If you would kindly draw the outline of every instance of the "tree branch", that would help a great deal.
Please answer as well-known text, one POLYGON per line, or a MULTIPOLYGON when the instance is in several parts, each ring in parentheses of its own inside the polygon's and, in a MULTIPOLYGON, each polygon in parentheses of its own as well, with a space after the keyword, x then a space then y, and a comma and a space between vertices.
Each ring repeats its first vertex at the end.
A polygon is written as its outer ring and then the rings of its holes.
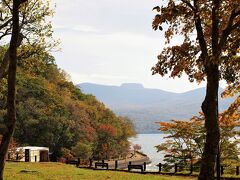
POLYGON ((240 10, 239 10, 235 12, 236 9, 233 9, 230 16, 226 27, 223 31, 222 35, 220 39, 219 45, 219 49, 221 50, 225 44, 226 41, 228 36, 230 35, 232 31, 239 27, 240 23, 240 20, 233 25, 234 20, 239 14, 240 16, 240 10))
POLYGON ((235 17, 239 15, 240 15, 240 10, 239 10, 235 12, 235 17))
POLYGON ((196 10, 196 9, 190 2, 186 0, 182 0, 183 4, 184 3, 195 12, 196 10))
POLYGON ((0 30, 6 27, 12 20, 12 18, 11 18, 4 23, 0 25, 0 30))
POLYGON ((199 40, 200 47, 202 52, 202 55, 201 55, 204 60, 208 55, 207 48, 206 40, 205 42, 204 36, 201 19, 198 13, 199 13, 197 4, 197 0, 195 0, 193 1, 193 5, 187 0, 180 0, 184 3, 190 8, 191 8, 194 14, 195 28, 196 26, 197 36, 197 40, 199 40))
POLYGON ((202 26, 202 22, 200 16, 198 14, 197 0, 194 0, 194 6, 196 9, 196 11, 194 11, 194 17, 195 25, 197 33, 197 38, 199 41, 199 43, 202 53, 201 55, 204 60, 207 58, 208 54, 206 40, 205 42, 204 35, 202 26))
POLYGON ((8 28, 4 31, 6 32, 0 32, 1 33, 3 34, 0 36, 0 40, 4 37, 11 34, 11 27, 8 28))
POLYGON ((220 4, 220 0, 215 0, 213 1, 212 18, 212 36, 211 34, 212 38, 212 49, 213 55, 216 59, 217 58, 219 49, 218 48, 219 32, 219 17, 218 12, 220 4))
POLYGON ((28 0, 18 0, 19 5, 20 5, 26 2, 28 0))
POLYGON ((7 4, 6 0, 2 0, 9 9, 10 10, 12 11, 12 9, 8 3, 7 4))
POLYGON ((230 30, 230 32, 231 32, 236 29, 239 28, 240 24, 240 20, 238 21, 233 25, 232 26, 230 30))

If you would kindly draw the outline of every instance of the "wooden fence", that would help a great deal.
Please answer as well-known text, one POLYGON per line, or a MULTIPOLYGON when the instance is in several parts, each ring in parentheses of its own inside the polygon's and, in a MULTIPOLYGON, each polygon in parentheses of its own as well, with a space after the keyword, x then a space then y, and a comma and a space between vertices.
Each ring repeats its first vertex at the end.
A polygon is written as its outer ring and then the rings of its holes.
MULTIPOLYGON (((141 165, 143 169, 141 172, 142 173, 156 174, 157 173, 161 174, 176 175, 185 175, 183 176, 190 175, 197 176, 198 171, 195 170, 200 168, 201 167, 194 165, 190 165, 188 166, 179 164, 175 164, 174 163, 173 168, 170 169, 174 171, 163 171, 164 169, 164 164, 160 163, 157 165, 155 166, 158 166, 158 171, 145 171, 147 170, 146 167, 147 163, 145 162, 140 164, 132 163, 130 160, 124 169, 127 169, 127 167, 131 166, 131 168, 127 170, 122 170, 123 171, 130 171, 130 169, 139 169, 136 167, 139 167, 141 165), (135 164, 136 166, 133 165, 135 164)), ((72 164, 78 166, 76 167, 81 167, 99 169, 94 166, 94 164, 97 162, 100 167, 101 170, 104 167, 104 164, 107 164, 106 161, 102 160, 95 161, 91 160, 93 159, 85 160, 79 158, 69 159, 67 157, 66 162, 66 164, 72 164), (102 164, 102 168, 101 167, 101 162, 102 164)), ((226 166, 221 166, 221 175, 228 174, 230 173, 232 175, 240 175, 240 166, 234 166, 236 167, 230 166, 228 166, 224 165, 226 166)), ((119 164, 117 160, 115 160, 113 165, 111 166, 107 166, 107 169, 112 170, 116 170, 121 171, 118 166, 119 164)), ((239 179, 240 179, 240 178, 236 178, 239 179)))

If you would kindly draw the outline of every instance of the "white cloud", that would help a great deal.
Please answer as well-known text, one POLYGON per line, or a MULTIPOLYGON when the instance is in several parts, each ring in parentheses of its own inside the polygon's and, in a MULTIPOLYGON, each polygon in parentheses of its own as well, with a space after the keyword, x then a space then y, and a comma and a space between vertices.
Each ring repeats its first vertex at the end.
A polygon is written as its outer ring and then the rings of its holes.
MULTIPOLYGON (((195 84, 189 83, 187 78, 173 80, 166 77, 154 76, 151 75, 151 68, 157 61, 157 57, 164 45, 165 40, 162 32, 153 32, 151 29, 151 22, 154 15, 151 10, 158 2, 154 0, 147 1, 145 0, 124 0, 120 1, 104 0, 92 0, 88 1, 82 0, 75 0, 63 1, 59 0, 55 3, 57 4, 56 14, 54 18, 55 36, 61 39, 62 52, 55 53, 57 64, 71 75, 74 83, 91 82, 103 84, 116 85, 126 82, 133 82, 142 83, 145 87, 156 88, 180 92, 199 87, 195 84)), ((175 44, 180 40, 178 39, 173 42, 175 44)))
POLYGON ((92 26, 84 25, 70 25, 66 26, 65 24, 65 26, 61 25, 56 25, 54 26, 56 31, 66 31, 64 32, 71 31, 69 32, 74 31, 76 31, 80 33, 97 33, 101 32, 100 30, 92 26))

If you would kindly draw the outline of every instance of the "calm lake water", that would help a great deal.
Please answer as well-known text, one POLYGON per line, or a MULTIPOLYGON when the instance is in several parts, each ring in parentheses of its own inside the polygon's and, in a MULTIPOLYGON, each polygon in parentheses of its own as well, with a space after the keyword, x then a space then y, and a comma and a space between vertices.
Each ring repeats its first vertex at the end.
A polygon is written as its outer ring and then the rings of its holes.
POLYGON ((158 170, 158 168, 156 165, 163 162, 164 153, 158 153, 156 148, 154 147, 157 145, 165 141, 163 138, 167 134, 137 134, 136 138, 131 138, 130 141, 134 144, 138 144, 142 146, 141 151, 145 154, 151 159, 152 163, 148 165, 147 166, 147 170, 151 171, 158 170))

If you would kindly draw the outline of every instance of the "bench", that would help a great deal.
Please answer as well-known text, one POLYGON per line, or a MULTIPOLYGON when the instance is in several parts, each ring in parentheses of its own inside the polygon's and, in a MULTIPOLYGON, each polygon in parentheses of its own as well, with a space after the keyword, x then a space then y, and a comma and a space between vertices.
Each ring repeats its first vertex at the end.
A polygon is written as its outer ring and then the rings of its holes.
POLYGON ((130 171, 132 169, 140 169, 142 173, 144 169, 143 170, 143 165, 135 165, 129 164, 128 167, 128 171, 130 171))
POLYGON ((108 168, 108 163, 98 162, 95 163, 95 168, 96 170, 98 166, 99 168, 99 166, 103 168, 106 167, 107 170, 108 168))
POLYGON ((74 159, 68 159, 67 157, 66 162, 66 164, 76 165, 78 167, 80 164, 80 158, 76 159, 78 160, 74 159))
POLYGON ((78 161, 76 160, 69 160, 65 162, 67 163, 65 164, 70 164, 77 165, 78 161))

